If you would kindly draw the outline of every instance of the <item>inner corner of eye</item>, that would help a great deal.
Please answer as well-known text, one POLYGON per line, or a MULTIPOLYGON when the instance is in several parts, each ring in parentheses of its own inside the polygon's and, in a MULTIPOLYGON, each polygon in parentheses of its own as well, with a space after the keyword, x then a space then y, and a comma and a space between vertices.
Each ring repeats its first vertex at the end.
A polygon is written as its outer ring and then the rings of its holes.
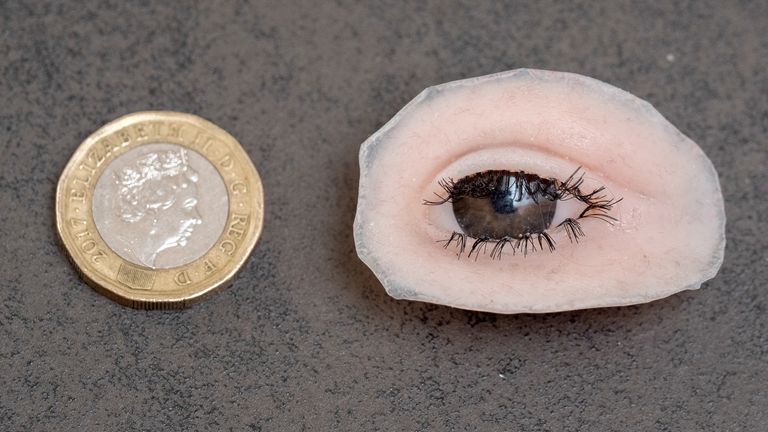
POLYGON ((572 195, 580 193, 577 188, 569 190, 569 183, 519 171, 497 170, 487 170, 462 177, 457 180, 442 179, 437 182, 443 191, 438 200, 425 200, 425 204, 430 204, 444 207, 443 212, 450 210, 455 221, 452 225, 458 229, 445 229, 481 241, 507 242, 519 245, 532 239, 541 244, 543 239, 550 250, 554 250, 554 242, 547 231, 567 225, 565 229, 569 239, 583 233, 575 220, 580 218, 588 205, 582 197, 572 195))

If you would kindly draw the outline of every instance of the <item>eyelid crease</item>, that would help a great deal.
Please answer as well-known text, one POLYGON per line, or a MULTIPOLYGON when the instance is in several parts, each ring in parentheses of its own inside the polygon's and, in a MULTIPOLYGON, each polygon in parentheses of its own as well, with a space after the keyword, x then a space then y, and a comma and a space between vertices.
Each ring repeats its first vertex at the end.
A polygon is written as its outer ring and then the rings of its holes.
MULTIPOLYGON (((575 168, 581 168, 581 172, 585 173, 585 180, 599 178, 603 179, 608 177, 602 168, 595 166, 589 158, 574 157, 564 156, 548 149, 537 148, 532 150, 519 146, 512 144, 503 144, 491 145, 481 150, 469 151, 456 158, 455 162, 459 162, 463 158, 467 157, 480 152, 491 151, 508 153, 512 148, 519 149, 525 152, 535 153, 537 157, 566 161, 575 168)), ((617 180, 611 179, 611 183, 624 189, 631 189, 637 192, 642 192, 642 185, 635 186, 627 184, 626 180, 617 180)), ((542 175, 538 172, 507 168, 503 168, 512 171, 524 171, 528 174, 534 174, 539 175, 539 177, 563 179, 558 177, 560 173, 552 175, 542 175)), ((508 165, 514 167, 514 163, 508 165)), ((565 175, 570 175, 573 171, 565 175)))

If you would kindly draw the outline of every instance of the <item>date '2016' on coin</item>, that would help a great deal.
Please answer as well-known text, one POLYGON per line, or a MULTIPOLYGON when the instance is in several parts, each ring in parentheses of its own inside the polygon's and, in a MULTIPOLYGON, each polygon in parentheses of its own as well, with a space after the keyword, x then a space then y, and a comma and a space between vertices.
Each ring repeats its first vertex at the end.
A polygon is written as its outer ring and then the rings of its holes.
POLYGON ((83 142, 67 164, 58 183, 56 198, 56 218, 58 234, 68 254, 86 281, 99 291, 118 302, 137 308, 158 309, 181 307, 198 300, 229 282, 251 253, 261 232, 263 220, 263 191, 259 175, 245 151, 233 137, 215 125, 195 115, 164 111, 135 113, 120 118, 102 127, 83 142))

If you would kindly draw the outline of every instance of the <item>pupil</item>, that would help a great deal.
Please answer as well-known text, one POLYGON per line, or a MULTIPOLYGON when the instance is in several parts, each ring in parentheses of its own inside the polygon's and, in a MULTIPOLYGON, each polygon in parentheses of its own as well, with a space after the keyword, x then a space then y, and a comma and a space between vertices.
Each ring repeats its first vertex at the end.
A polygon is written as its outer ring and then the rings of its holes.
POLYGON ((555 188, 554 181, 529 174, 498 170, 491 170, 478 173, 465 177, 455 183, 456 194, 452 201, 453 211, 457 221, 464 233, 472 237, 492 239, 513 238, 545 231, 551 225, 556 209, 557 201, 551 193, 555 188))

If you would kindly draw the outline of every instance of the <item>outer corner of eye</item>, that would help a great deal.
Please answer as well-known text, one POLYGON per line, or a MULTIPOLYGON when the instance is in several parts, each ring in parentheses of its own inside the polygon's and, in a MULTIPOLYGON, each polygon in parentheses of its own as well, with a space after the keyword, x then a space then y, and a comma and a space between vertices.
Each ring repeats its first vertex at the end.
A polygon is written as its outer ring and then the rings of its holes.
POLYGON ((500 313, 548 312, 643 303, 695 288, 715 276, 723 260, 725 215, 717 173, 703 151, 643 100, 601 81, 570 73, 521 69, 439 85, 424 91, 362 145, 360 152, 360 187, 354 231, 357 254, 370 267, 392 297, 500 313))

